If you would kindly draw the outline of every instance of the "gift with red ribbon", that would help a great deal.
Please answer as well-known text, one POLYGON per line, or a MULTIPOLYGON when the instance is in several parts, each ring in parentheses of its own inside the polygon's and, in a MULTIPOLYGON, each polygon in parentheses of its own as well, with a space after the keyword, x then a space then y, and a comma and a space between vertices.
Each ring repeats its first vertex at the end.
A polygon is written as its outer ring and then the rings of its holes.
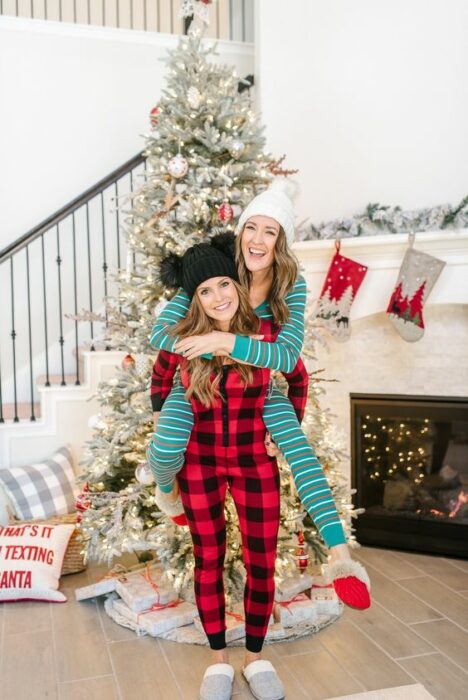
POLYGON ((174 590, 167 586, 160 585, 155 578, 158 571, 157 567, 147 565, 143 571, 139 571, 124 575, 117 579, 115 590, 133 612, 140 612, 152 609, 154 605, 158 605, 165 606, 177 599, 177 595, 174 590))
POLYGON ((318 614, 323 615, 338 615, 341 611, 341 606, 338 597, 332 584, 318 583, 314 583, 311 590, 311 599, 317 607, 318 614))
POLYGON ((159 603, 154 603, 148 610, 135 611, 130 608, 122 599, 117 599, 113 601, 113 606, 116 611, 125 618, 139 627, 142 632, 154 637, 158 637, 163 636, 172 630, 183 626, 192 624, 198 613, 197 606, 177 598, 165 604, 159 603))
POLYGON ((91 584, 75 589, 75 596, 77 601, 85 600, 114 592, 116 588, 117 580, 136 570, 141 570, 143 566, 141 563, 129 568, 126 568, 118 564, 114 568, 91 584))
MULTIPOLYGON (((245 618, 243 614, 243 610, 240 612, 235 611, 226 611, 225 615, 226 629, 226 643, 228 644, 245 637, 245 618)), ((204 631, 202 623, 199 617, 194 618, 194 624, 197 630, 204 633, 204 631)))
POLYGON ((307 592, 310 598, 310 591, 313 581, 312 576, 305 573, 299 574, 288 576, 276 581, 275 594, 275 601, 280 602, 290 600, 300 593, 307 592))
POLYGON ((275 621, 285 627, 293 627, 300 623, 315 623, 318 617, 318 612, 315 604, 305 593, 301 593, 288 600, 275 603, 274 610, 275 621))

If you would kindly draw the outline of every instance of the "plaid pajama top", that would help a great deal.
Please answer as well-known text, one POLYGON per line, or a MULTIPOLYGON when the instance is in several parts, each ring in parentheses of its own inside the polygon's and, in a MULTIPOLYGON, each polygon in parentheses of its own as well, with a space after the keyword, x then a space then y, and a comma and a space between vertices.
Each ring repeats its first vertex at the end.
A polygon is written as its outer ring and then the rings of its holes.
MULTIPOLYGON (((226 457, 234 457, 240 467, 254 467, 273 460, 266 454, 264 442, 266 428, 262 416, 264 405, 270 382, 270 373, 268 369, 252 367, 252 382, 245 387, 234 365, 224 365, 220 388, 221 394, 225 400, 218 398, 213 406, 208 407, 192 397, 190 401, 194 416, 194 426, 186 453, 186 461, 193 461, 208 466, 215 466, 221 454, 226 457)), ((163 399, 170 393, 174 373, 179 365, 182 385, 188 389, 190 379, 187 360, 181 356, 161 350, 153 368, 152 385, 152 397, 157 396, 163 399)), ((307 398, 308 375, 301 360, 290 375, 285 375, 288 381, 291 400, 299 417, 303 415, 307 398)), ((269 343, 274 341, 279 329, 269 321, 261 321, 259 331, 269 343)))

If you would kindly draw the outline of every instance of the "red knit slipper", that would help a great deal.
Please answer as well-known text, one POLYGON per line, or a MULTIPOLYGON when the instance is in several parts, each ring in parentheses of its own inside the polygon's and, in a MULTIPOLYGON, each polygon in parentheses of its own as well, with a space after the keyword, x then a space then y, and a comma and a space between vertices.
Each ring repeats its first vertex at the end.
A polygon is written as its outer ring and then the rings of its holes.
POLYGON ((185 512, 181 514, 176 516, 172 516, 171 519, 173 522, 179 526, 184 526, 188 525, 187 516, 186 518, 185 512))
POLYGON ((157 485, 155 492, 155 501, 159 509, 169 517, 176 524, 180 526, 184 526, 188 524, 184 509, 179 495, 175 502, 168 501, 164 493, 163 494, 157 485))
POLYGON ((367 573, 365 569, 359 562, 352 560, 345 560, 334 563, 328 566, 323 576, 328 583, 333 583, 336 592, 341 601, 350 607, 362 610, 369 608, 371 603, 370 594, 370 581, 367 573))

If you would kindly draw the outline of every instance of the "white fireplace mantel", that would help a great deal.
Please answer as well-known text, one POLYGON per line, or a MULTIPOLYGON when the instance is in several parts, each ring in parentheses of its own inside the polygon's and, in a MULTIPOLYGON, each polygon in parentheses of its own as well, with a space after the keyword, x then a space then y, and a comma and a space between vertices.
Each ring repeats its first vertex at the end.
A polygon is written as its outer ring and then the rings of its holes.
MULTIPOLYGON (((342 239, 341 254, 367 265, 369 269, 351 309, 351 336, 345 343, 329 340, 327 348, 318 345, 316 349, 316 366, 324 369, 326 378, 337 380, 327 385, 322 405, 330 410, 333 424, 347 455, 342 464, 343 472, 349 476, 351 472, 349 459, 351 435, 350 395, 355 393, 368 394, 391 394, 425 396, 468 396, 468 246, 468 229, 418 233, 413 247, 446 261, 446 265, 428 298, 424 311, 425 335, 417 342, 407 342, 398 334, 385 313, 408 242, 407 235, 391 235, 342 239)), ((297 242, 293 247, 302 265, 309 289, 309 305, 320 293, 326 272, 335 249, 333 240, 297 242)))
MULTIPOLYGON (((368 266, 369 269, 351 309, 351 319, 357 319, 386 310, 408 242, 408 236, 404 234, 387 234, 375 236, 364 236, 341 239, 341 254, 368 266)), ((428 304, 468 304, 468 229, 453 230, 416 233, 414 248, 444 260, 446 264, 428 299, 428 304)), ((293 249, 299 259, 307 280, 311 301, 319 296, 326 271, 335 249, 334 240, 314 240, 295 243, 293 249)))

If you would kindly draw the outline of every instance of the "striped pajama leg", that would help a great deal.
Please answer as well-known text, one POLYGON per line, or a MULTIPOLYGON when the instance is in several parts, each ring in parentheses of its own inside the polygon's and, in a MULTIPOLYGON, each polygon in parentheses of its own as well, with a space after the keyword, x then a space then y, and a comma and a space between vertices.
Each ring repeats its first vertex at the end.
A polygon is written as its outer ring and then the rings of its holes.
POLYGON ((185 389, 178 383, 172 389, 162 408, 155 433, 147 451, 147 458, 156 481, 161 491, 171 493, 176 475, 184 464, 186 447, 190 438, 194 420, 192 407, 185 397, 185 389))
POLYGON ((304 507, 310 515, 328 547, 332 547, 346 542, 343 528, 338 515, 332 493, 323 470, 318 460, 302 430, 291 403, 278 389, 274 388, 272 396, 266 399, 263 415, 265 424, 272 437, 284 456, 291 470, 299 496, 304 507))

